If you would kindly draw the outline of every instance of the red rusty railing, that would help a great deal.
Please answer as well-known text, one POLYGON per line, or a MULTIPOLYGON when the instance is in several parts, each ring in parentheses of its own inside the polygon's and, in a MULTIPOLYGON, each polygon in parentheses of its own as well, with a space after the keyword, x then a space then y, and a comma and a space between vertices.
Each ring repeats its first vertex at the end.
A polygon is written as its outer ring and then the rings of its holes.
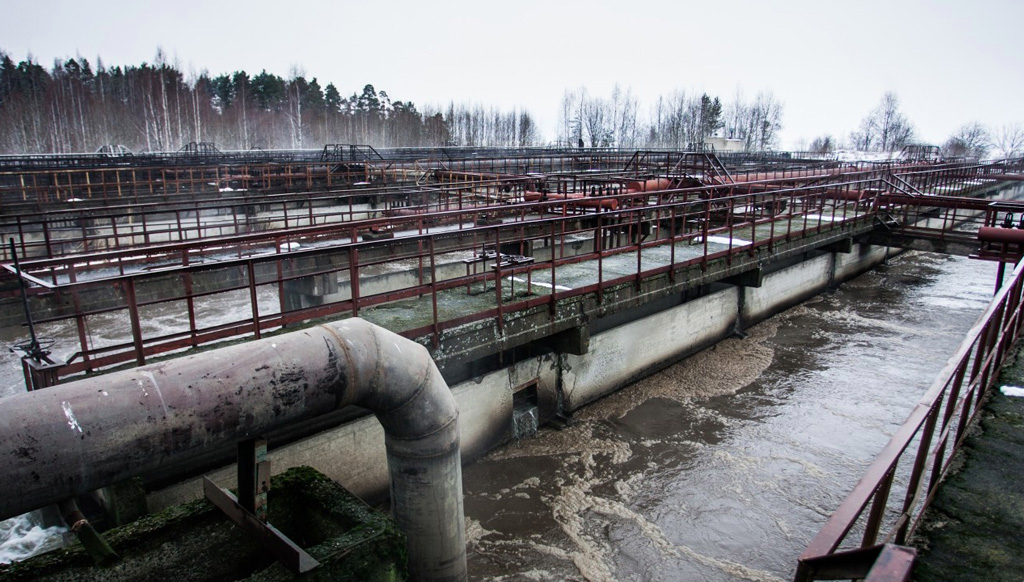
MULTIPOLYGON (((1009 282, 1003 285, 986 311, 973 327, 933 384, 870 466, 863 477, 800 556, 794 580, 800 582, 815 580, 865 577, 875 562, 881 542, 904 545, 913 532, 942 480, 949 471, 955 454, 980 411, 982 399, 998 377, 1000 369, 1020 335, 1024 319, 1020 313, 1024 288, 1024 265, 1023 261, 1016 267, 1009 282), (896 479, 900 462, 912 463, 905 481, 896 479), (854 530, 860 538, 847 545, 854 530)), ((899 566, 875 572, 876 580, 904 580, 913 563, 901 562, 899 566)))
MULTIPOLYGON (((412 175, 405 169, 392 170, 406 176, 406 186, 273 193, 242 190, 218 193, 218 181, 191 180, 198 187, 213 187, 212 193, 191 191, 145 202, 136 197, 115 197, 109 200, 96 200, 87 190, 77 202, 47 205, 47 210, 0 215, 0 231, 15 238, 20 258, 55 257, 130 248, 140 248, 178 241, 193 241, 252 233, 273 236, 275 232, 320 225, 330 225, 378 216, 396 216, 406 211, 421 213, 500 206, 521 199, 522 189, 534 180, 525 176, 497 179, 498 174, 448 171, 444 174, 459 176, 427 187, 411 187, 408 181, 412 175), (373 207, 355 204, 355 200, 375 200, 373 207), (408 207, 411 200, 429 200, 408 207)), ((933 194, 954 188, 963 195, 964 180, 997 177, 993 169, 986 165, 942 164, 855 168, 807 169, 746 173, 734 172, 736 183, 764 189, 772 186, 757 181, 779 182, 791 186, 883 179, 882 186, 893 192, 914 195, 927 191, 933 194)), ((567 174, 557 178, 576 191, 590 180, 626 180, 622 174, 595 173, 591 170, 580 174, 567 174)), ((491 159, 484 170, 521 170, 512 160, 502 165, 491 159)), ((461 165, 476 164, 482 164, 481 160, 463 160, 461 165)), ((685 154, 663 153, 672 159, 685 154)), ((0 260, 11 260, 7 255, 0 255, 0 260)), ((707 191, 718 194, 713 185, 707 191)))
POLYGON ((548 304, 553 318, 558 300, 594 292, 600 301, 609 288, 667 274, 671 278, 689 266, 706 270, 713 261, 723 260, 728 264, 756 260, 756 252, 824 233, 850 237, 854 227, 869 229, 874 219, 868 204, 834 196, 837 191, 862 188, 858 183, 790 189, 762 193, 727 195, 704 200, 697 197, 701 189, 614 196, 620 203, 619 209, 587 214, 570 214, 567 202, 555 201, 530 205, 529 210, 512 208, 510 222, 493 226, 423 227, 423 217, 403 218, 414 233, 386 241, 354 242, 286 253, 272 249, 256 255, 213 258, 212 254, 222 241, 208 241, 212 249, 205 253, 201 244, 168 246, 164 258, 178 263, 139 270, 138 251, 107 253, 107 259, 117 256, 135 271, 130 273, 117 263, 106 263, 114 274, 95 279, 88 256, 27 261, 22 273, 34 277, 35 291, 59 295, 69 312, 38 317, 40 326, 73 324, 81 347, 60 373, 65 376, 132 361, 141 363, 156 355, 239 336, 259 335, 286 325, 327 316, 356 316, 378 306, 431 295, 426 320, 398 322, 393 330, 409 337, 438 336, 444 330, 471 322, 493 318, 500 328, 507 314, 548 304), (486 266, 484 272, 439 275, 437 265, 469 260, 486 247, 508 253, 507 246, 549 248, 549 255, 533 263, 486 266), (320 305, 284 306, 285 286, 306 284, 319 275, 348 287, 320 305), (485 286, 492 299, 473 303, 478 311, 453 315, 438 312, 437 294, 485 286), (199 304, 228 294, 250 308, 226 319, 211 321, 199 304), (130 322, 131 338, 93 340, 93 321, 119 319, 130 322), (174 332, 157 334, 145 331, 147 320, 163 307, 181 312, 174 332), (559 269, 579 264, 588 264, 597 281, 564 289, 559 269), (397 286, 371 288, 380 272, 386 273, 401 260, 414 275, 397 286), (548 278, 550 287, 526 296, 510 294, 508 277, 526 278, 528 286, 539 277, 548 278), (665 246, 667 259, 656 262, 644 259, 644 252, 665 246), (269 309, 266 298, 278 293, 282 307, 269 309), (681 245, 700 252, 680 257, 681 245), (710 244, 716 235, 727 243, 723 246, 710 244), (98 293, 108 295, 106 302, 94 300, 98 293), (633 264, 625 273, 623 255, 633 264), (607 267, 611 261, 617 264, 613 275, 607 267))
MULTIPOLYGON (((877 193, 891 190, 891 171, 883 169, 829 177, 828 182, 785 188, 786 183, 754 182, 606 196, 573 201, 559 200, 466 208, 463 204, 428 208, 429 214, 360 220, 350 214, 339 224, 301 226, 283 230, 213 238, 74 256, 27 260, 22 265, 22 277, 34 285, 33 293, 54 295, 65 307, 58 313, 37 313, 41 326, 70 324, 77 332, 79 348, 59 373, 64 376, 87 372, 231 338, 263 333, 316 318, 352 315, 404 300, 430 296, 429 317, 397 322, 393 330, 409 337, 432 336, 435 346, 443 330, 492 317, 500 329, 509 313, 547 305, 553 319, 558 300, 593 292, 600 303, 608 289, 625 284, 640 286, 644 279, 666 275, 672 284, 683 270, 697 265, 702 272, 719 259, 729 266, 757 261, 758 251, 772 252, 777 245, 829 233, 849 237, 855 228, 869 228, 875 219, 872 202, 877 193), (466 271, 466 275, 438 274, 439 266, 481 254, 485 246, 506 253, 507 245, 551 247, 550 257, 529 264, 487 265, 483 273, 466 271), (317 276, 349 286, 319 305, 285 305, 286 287, 306 285, 317 276), (481 285, 494 295, 491 302, 476 302, 473 313, 444 314, 437 294, 481 285), (570 289, 561 289, 559 268, 587 262, 598 276, 595 282, 570 289), (389 289, 373 288, 375 272, 388 271, 398 260, 413 264, 415 276, 389 289), (549 276, 550 290, 522 298, 502 282, 506 277, 525 277, 529 286, 537 276, 549 276), (250 309, 227 318, 211 319, 203 304, 232 294, 232 302, 250 309), (116 319, 130 323, 131 337, 93 337, 94 321, 116 319), (147 331, 147 321, 164 306, 181 311, 173 331, 147 331), (377 224, 403 232, 388 241, 356 242, 377 224), (645 262, 644 251, 667 246, 668 263, 645 262), (505 222, 492 226, 475 226, 485 214, 500 215, 505 222), (701 250, 699 256, 680 256, 680 242, 701 250), (637 258, 626 273, 620 256, 631 254, 637 258), (615 200, 617 209, 582 206, 615 200), (714 235, 728 241, 725 249, 710 244, 714 235), (276 293, 281 307, 269 307, 266 298, 276 293), (608 261, 617 261, 619 270, 609 277, 608 261), (582 251, 571 249, 583 239, 591 246, 582 251), (102 293, 111 298, 106 303, 93 300, 102 293), (302 250, 285 252, 301 240, 302 250)), ((959 166, 907 174, 904 188, 950 183, 963 179, 959 166)), ((798 184, 815 177, 800 176, 787 179, 798 184)))

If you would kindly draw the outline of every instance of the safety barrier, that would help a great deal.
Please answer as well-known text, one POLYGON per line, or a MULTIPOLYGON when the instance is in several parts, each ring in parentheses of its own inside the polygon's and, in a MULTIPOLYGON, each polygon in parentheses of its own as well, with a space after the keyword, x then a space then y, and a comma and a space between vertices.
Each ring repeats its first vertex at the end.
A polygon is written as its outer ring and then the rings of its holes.
POLYGON ((908 579, 914 560, 879 560, 882 555, 891 555, 886 545, 903 545, 916 528, 942 480, 950 470, 954 456, 980 411, 983 398, 998 377, 1000 369, 1020 335, 1024 320, 1021 313, 1022 293, 1024 289, 1024 265, 1023 261, 1014 270, 1011 280, 1002 286, 990 305, 906 420, 875 459, 863 477, 800 556, 794 581, 864 578, 878 582, 908 579), (913 463, 901 471, 901 462, 913 463), (852 539, 855 531, 860 540, 852 539))

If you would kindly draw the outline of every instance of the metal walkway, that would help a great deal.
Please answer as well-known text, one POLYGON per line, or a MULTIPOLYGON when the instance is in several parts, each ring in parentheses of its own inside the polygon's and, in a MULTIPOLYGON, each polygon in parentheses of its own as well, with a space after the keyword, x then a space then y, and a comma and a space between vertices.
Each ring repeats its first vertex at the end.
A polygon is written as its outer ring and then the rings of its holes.
MULTIPOLYGON (((446 354, 444 343, 470 323, 493 327, 502 340, 487 348, 493 353, 538 339, 514 327, 528 325, 554 334, 577 325, 563 307, 577 302, 601 312, 623 305, 757 271, 760 265, 783 257, 858 240, 899 246, 930 238, 966 244, 983 256, 1007 256, 1008 248, 983 250, 970 243, 971 231, 1003 221, 1012 209, 963 196, 992 187, 1014 167, 976 164, 918 164, 901 166, 785 168, 775 172, 730 172, 730 183, 719 184, 721 174, 640 179, 651 170, 675 167, 687 156, 546 154, 538 158, 472 158, 428 184, 313 193, 247 194, 202 203, 105 206, 21 215, 12 223, 22 280, 27 283, 31 313, 42 335, 52 326, 73 326, 79 339, 76 354, 48 369, 48 381, 156 357, 234 338, 256 337, 325 317, 362 316, 446 354), (109 320, 128 320, 129 335, 94 339, 93 328, 109 320), (504 172, 525 168, 554 170, 548 174, 504 172), (234 310, 216 311, 215 304, 235 304, 234 310), (961 198, 935 196, 955 191, 961 198)), ((8 302, 17 301, 17 285, 8 284, 8 302)))

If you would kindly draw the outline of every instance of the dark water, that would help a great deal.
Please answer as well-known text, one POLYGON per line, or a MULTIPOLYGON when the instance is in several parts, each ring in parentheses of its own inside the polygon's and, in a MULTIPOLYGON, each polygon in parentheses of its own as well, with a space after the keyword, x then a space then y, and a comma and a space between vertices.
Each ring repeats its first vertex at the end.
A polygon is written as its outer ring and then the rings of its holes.
POLYGON ((878 269, 753 328, 746 340, 730 340, 582 410, 568 429, 550 430, 495 452, 464 470, 471 578, 481 580, 601 580, 675 581, 790 580, 798 555, 860 477, 869 463, 904 419, 989 302, 994 288, 996 264, 911 252, 878 269))

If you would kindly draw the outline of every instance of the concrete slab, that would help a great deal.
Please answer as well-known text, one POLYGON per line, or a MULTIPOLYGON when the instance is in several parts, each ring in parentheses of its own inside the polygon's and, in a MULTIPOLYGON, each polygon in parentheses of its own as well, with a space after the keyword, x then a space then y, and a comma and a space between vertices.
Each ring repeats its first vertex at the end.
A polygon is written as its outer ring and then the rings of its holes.
POLYGON ((962 467, 943 483, 913 541, 920 554, 912 575, 917 582, 957 581, 1020 582, 1024 571, 1024 483, 1020 471, 1024 463, 1024 397, 1005 395, 999 391, 998 386, 1024 386, 1024 348, 1018 348, 1015 362, 1004 369, 997 387, 984 407, 979 427, 969 436, 961 452, 962 467))

